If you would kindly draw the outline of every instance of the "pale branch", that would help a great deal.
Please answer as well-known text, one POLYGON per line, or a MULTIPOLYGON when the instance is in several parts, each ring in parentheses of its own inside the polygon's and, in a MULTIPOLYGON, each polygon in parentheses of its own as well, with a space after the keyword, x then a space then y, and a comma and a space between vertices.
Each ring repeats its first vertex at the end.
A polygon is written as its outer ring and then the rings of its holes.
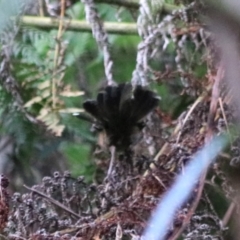
MULTIPOLYGON (((91 26, 85 21, 78 20, 64 19, 62 20, 58 18, 45 17, 27 16, 22 16, 19 21, 24 26, 26 26, 37 27, 45 29, 57 29, 60 21, 63 21, 64 26, 69 30, 76 31, 84 31, 91 32, 92 30, 91 26)), ((123 34, 134 35, 138 35, 137 29, 137 25, 134 23, 128 23, 108 22, 104 22, 103 25, 107 32, 113 34, 123 34)))

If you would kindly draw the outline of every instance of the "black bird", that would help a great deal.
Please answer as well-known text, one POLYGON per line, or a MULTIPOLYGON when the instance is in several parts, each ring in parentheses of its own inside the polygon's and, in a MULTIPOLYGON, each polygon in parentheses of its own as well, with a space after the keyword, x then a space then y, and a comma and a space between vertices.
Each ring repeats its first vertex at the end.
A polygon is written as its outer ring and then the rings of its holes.
POLYGON ((131 136, 136 130, 136 129, 140 130, 143 126, 143 118, 148 114, 158 105, 159 101, 159 97, 153 92, 147 89, 142 86, 138 85, 133 89, 132 84, 120 84, 116 86, 108 86, 102 91, 98 93, 96 100, 88 100, 83 103, 83 108, 95 118, 99 127, 106 131, 106 134, 109 140, 109 145, 114 146, 118 149, 124 150, 128 148, 132 142, 131 140, 131 136))

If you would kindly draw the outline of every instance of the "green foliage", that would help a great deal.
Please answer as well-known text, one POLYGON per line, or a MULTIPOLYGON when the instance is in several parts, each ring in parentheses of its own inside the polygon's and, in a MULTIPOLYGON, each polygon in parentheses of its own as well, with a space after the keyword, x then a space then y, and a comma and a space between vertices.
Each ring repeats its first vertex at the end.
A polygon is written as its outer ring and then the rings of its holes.
MULTIPOLYGON (((90 124, 77 118, 72 114, 81 113, 84 99, 95 96, 105 79, 103 56, 95 40, 90 32, 77 32, 69 31, 67 26, 62 29, 41 30, 15 24, 10 26, 14 30, 10 38, 3 34, 1 38, 1 47, 9 49, 9 60, 11 73, 18 87, 22 102, 23 112, 16 105, 13 92, 7 91, 3 84, 0 90, 2 105, 0 130, 6 134, 13 135, 23 152, 28 150, 22 146, 30 146, 32 155, 37 154, 36 146, 43 146, 47 137, 46 130, 52 136, 58 136, 60 144, 59 151, 65 158, 75 175, 82 174, 87 176, 89 181, 94 171, 93 164, 90 160, 95 138, 90 131, 90 124), (26 116, 26 111, 38 122, 27 127, 24 125, 29 121, 26 116)), ((159 53, 151 57, 149 63, 152 73, 149 77, 154 80, 154 73, 165 72, 167 64, 176 73, 174 77, 162 78, 158 85, 154 84, 153 88, 162 96, 161 109, 175 118, 181 113, 181 109, 191 102, 191 96, 180 94, 183 89, 182 78, 177 70, 176 61, 177 43, 170 38, 166 49, 162 49, 165 40, 159 36, 159 45, 155 45, 159 53)), ((115 82, 123 82, 130 81, 136 65, 137 47, 141 40, 140 36, 116 35, 109 35, 110 48, 113 61, 113 74, 115 82)), ((182 68, 195 76, 200 82, 206 73, 206 65, 200 61, 203 51, 197 51, 192 39, 183 42, 183 58, 179 64, 182 68)), ((132 9, 130 10, 107 4, 98 4, 97 8, 102 21, 111 21, 136 22, 138 12, 132 9)), ((74 19, 85 20, 84 4, 77 2, 66 10, 66 15, 74 19)), ((17 10, 13 7, 7 15, 0 15, 0 22, 4 28, 0 28, 0 32, 6 28, 10 15, 19 15, 19 13, 12 14, 17 10)), ((176 27, 186 27, 184 21, 173 21, 176 27)), ((31 158, 31 154, 25 153, 26 158, 31 158)), ((6 5, 6 1, 2 0, 0 3, 6 5)), ((174 1, 166 1, 172 5, 174 1)))
POLYGON ((92 179, 95 170, 92 162, 85 160, 90 158, 89 154, 91 149, 90 148, 89 144, 84 144, 79 142, 75 143, 67 142, 63 142, 60 147, 60 149, 68 160, 69 169, 74 176, 78 176, 81 175, 85 176, 86 181, 90 182, 92 179))
MULTIPOLYGON (((59 136, 61 144, 58 150, 64 156, 74 175, 84 174, 90 180, 93 174, 94 170, 93 164, 90 160, 91 145, 95 142, 95 139, 90 131, 90 124, 76 118, 72 113, 81 112, 81 106, 83 99, 90 95, 94 95, 100 86, 99 81, 104 79, 103 57, 91 33, 78 32, 78 33, 65 30, 60 34, 60 38, 57 41, 58 30, 52 30, 48 31, 22 26, 14 25, 16 32, 13 32, 11 42, 3 34, 1 38, 2 46, 9 48, 10 52, 11 71, 15 80, 19 87, 19 93, 22 98, 22 107, 38 121, 42 122, 42 124, 30 124, 24 113, 19 110, 14 104, 15 100, 11 94, 7 92, 5 87, 0 88, 3 107, 1 110, 1 125, 0 129, 2 133, 12 135, 16 141, 21 153, 21 160, 29 163, 29 159, 36 155, 40 146, 44 148, 44 143, 47 136, 45 131, 40 130, 45 127, 51 134, 59 136), (82 96, 82 86, 86 92, 86 97, 82 96), (75 139, 79 139, 83 143, 75 142, 75 139)), ((130 80, 132 72, 135 66, 136 46, 139 41, 139 37, 135 36, 124 37, 126 36, 113 35, 109 40, 112 45, 112 51, 114 63, 114 75, 117 81, 124 82, 130 80), (124 60, 127 55, 128 61, 124 60)), ((123 21, 133 21, 132 15, 127 11, 121 11, 117 8, 106 4, 102 4, 98 8, 101 17, 109 21, 116 21, 116 16, 123 21)), ((85 19, 84 6, 80 2, 75 4, 69 9, 67 9, 67 14, 76 19, 85 19)), ((7 14, 6 21, 9 20, 9 15, 16 15, 16 9, 10 7, 11 12, 7 14)), ((4 15, 0 15, 0 21, 6 29, 7 24, 4 21, 4 15)), ((47 156, 38 155, 38 161, 43 161, 47 156)), ((1 2, 6 5, 6 0, 1 2)), ((50 151, 45 151, 50 155, 50 151)))

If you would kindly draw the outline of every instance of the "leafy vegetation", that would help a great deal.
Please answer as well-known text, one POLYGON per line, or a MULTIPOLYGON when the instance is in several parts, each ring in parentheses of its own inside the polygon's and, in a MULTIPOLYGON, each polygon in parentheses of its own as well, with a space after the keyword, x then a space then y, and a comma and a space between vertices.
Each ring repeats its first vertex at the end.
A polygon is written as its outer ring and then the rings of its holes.
MULTIPOLYGON (((237 108, 231 101, 230 85, 223 81, 225 76, 223 63, 219 60, 220 47, 215 42, 215 35, 206 28, 206 24, 218 29, 219 25, 212 20, 216 18, 228 26, 239 26, 239 20, 220 7, 193 0, 181 1, 167 0, 163 1, 89 0, 76 1, 72 0, 38 1, 24 0, 20 5, 18 0, 0 0, 0 171, 5 174, 0 179, 0 232, 3 239, 124 239, 140 239, 151 213, 165 193, 170 189, 178 174, 184 174, 184 169, 198 150, 214 136, 232 130, 237 118, 237 108), (96 98, 98 92, 103 91, 106 86, 120 83, 129 83, 133 85, 145 85, 161 97, 160 106, 144 119, 144 127, 126 152, 115 152, 106 143, 106 136, 93 127, 94 119, 83 110, 82 105, 86 99, 96 98), (7 189, 9 181, 11 191, 28 192, 22 195, 17 193, 10 195, 7 189), (112 160, 115 164, 111 172, 109 164, 112 160), (217 15, 218 10, 223 16, 217 15)), ((219 156, 215 164, 203 174, 187 202, 175 215, 166 239, 231 239, 235 233, 231 224, 233 209, 237 207, 239 164, 239 139, 237 134, 231 140, 227 150, 219 156)))

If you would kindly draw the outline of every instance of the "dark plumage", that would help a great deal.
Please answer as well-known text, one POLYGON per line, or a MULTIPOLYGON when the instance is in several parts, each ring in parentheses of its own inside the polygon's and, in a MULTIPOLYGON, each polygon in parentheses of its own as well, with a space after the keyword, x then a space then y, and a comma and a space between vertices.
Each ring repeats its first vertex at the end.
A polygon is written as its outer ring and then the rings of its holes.
POLYGON ((96 100, 88 100, 83 103, 83 108, 95 118, 100 126, 105 130, 107 135, 109 139, 109 144, 121 149, 126 149, 131 143, 131 136, 135 130, 141 128, 143 118, 149 113, 158 105, 159 99, 154 92, 150 91, 139 85, 135 87, 134 92, 131 84, 120 84, 117 86, 108 86, 102 91, 98 93, 96 100))

